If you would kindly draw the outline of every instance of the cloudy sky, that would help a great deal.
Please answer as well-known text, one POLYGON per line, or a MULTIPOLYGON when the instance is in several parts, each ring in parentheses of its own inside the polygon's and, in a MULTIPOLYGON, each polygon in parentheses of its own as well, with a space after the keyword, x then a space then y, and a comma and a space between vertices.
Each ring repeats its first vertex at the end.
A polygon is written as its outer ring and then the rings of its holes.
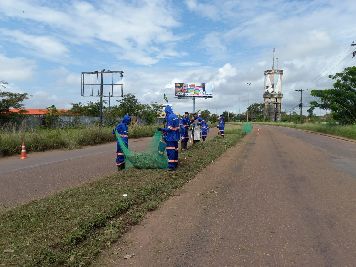
MULTIPOLYGON (((61 108, 69 108, 73 102, 84 102, 96 99, 80 97, 80 72, 105 69, 124 71, 124 92, 135 94, 142 103, 163 102, 164 92, 178 113, 192 108, 191 101, 174 99, 174 82, 207 82, 213 91, 214 98, 210 100, 197 99, 197 108, 221 112, 225 110, 236 112, 243 111, 249 103, 262 102, 264 70, 271 68, 273 47, 275 48, 279 67, 284 70, 283 90, 284 96, 282 109, 288 111, 298 105, 299 96, 295 89, 325 88, 331 85, 327 75, 341 70, 347 66, 356 65, 356 58, 352 58, 352 41, 356 41, 356 0, 248 0, 212 0, 208 1, 198 0, 151 0, 143 1, 99 0, 67 0, 57 1, 35 0, 0 0, 0 79, 8 82, 8 91, 28 92, 31 96, 25 107, 44 108, 53 104, 61 108)), ((308 90, 305 96, 308 101, 308 90)))

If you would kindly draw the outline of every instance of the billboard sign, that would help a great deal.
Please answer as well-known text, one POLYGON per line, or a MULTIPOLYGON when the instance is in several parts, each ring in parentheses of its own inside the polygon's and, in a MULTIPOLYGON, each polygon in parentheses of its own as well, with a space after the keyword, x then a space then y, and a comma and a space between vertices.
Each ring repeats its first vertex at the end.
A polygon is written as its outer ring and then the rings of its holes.
POLYGON ((206 92, 206 84, 204 83, 175 83, 175 96, 180 97, 199 97, 212 98, 212 94, 206 92))

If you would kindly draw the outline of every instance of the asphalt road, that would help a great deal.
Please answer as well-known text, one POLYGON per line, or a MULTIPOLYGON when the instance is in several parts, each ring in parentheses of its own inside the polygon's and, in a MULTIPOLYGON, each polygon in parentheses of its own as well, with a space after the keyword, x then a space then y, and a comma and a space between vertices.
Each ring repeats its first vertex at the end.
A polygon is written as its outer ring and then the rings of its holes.
MULTIPOLYGON (((79 185, 85 182, 92 181, 101 177, 117 172, 115 164, 116 143, 110 143, 108 144, 93 146, 75 150, 57 150, 45 152, 38 152, 29 154, 27 160, 20 160, 18 156, 0 159, 0 210, 20 204, 26 203, 32 200, 42 198, 61 190, 79 185)), ((131 149, 138 151, 144 150, 151 138, 129 139, 129 145, 131 149)))
POLYGON ((229 150, 218 160, 209 166, 165 203, 157 210, 149 214, 141 224, 136 226, 109 250, 102 253, 95 265, 100 266, 356 266, 356 144, 344 141, 291 129, 267 126, 262 126, 258 135, 256 129, 237 146, 229 150))
MULTIPOLYGON (((108 144, 93 146, 75 150, 56 150, 44 152, 38 152, 29 154, 27 160, 20 160, 19 156, 15 156, 6 158, 0 158, 0 212, 12 207, 45 197, 59 191, 83 184, 117 172, 115 163, 116 143, 110 143, 108 144)), ((146 138, 130 139, 129 144, 130 149, 136 151, 143 151, 149 144, 151 137, 146 138)), ((212 128, 207 138, 211 138, 217 134, 217 128, 212 128)))

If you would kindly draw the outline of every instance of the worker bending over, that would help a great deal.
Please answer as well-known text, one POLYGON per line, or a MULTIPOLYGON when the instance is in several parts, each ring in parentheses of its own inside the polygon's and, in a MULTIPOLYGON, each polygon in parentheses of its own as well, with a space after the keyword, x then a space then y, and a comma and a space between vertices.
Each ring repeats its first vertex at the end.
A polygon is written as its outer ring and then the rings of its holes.
MULTIPOLYGON (((131 117, 129 115, 125 115, 121 123, 118 124, 113 131, 114 136, 115 134, 115 130, 117 133, 121 138, 126 146, 127 148, 128 146, 128 123, 129 125, 131 121, 131 117)), ((116 164, 118 168, 118 170, 122 170, 125 169, 125 157, 123 152, 120 146, 119 141, 118 139, 117 141, 116 160, 116 164)))

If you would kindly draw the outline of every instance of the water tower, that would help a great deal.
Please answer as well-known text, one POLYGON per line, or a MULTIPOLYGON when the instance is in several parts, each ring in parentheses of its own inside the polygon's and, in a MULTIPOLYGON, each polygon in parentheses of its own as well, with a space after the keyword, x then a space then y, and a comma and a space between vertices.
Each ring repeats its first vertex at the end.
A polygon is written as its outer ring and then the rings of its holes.
POLYGON ((275 58, 274 56, 275 52, 275 48, 273 51, 273 61, 272 68, 263 72, 265 77, 264 82, 264 89, 265 91, 263 95, 264 101, 264 116, 265 120, 274 121, 281 121, 281 105, 283 96, 282 91, 282 82, 283 70, 278 69, 278 63, 275 69, 275 58))

